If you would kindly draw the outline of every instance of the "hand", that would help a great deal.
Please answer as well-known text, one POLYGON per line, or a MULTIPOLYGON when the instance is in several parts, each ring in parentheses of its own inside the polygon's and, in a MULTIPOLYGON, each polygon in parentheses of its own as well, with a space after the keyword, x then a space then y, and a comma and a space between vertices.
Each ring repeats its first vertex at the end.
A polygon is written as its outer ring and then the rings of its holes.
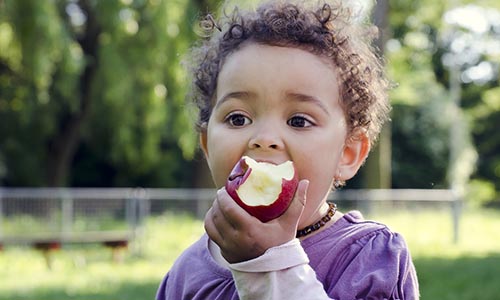
POLYGON ((212 206, 205 216, 205 229, 209 237, 220 247, 222 256, 230 263, 236 263, 252 259, 261 255, 268 249, 285 243, 295 238, 297 228, 299 220, 305 206, 307 189, 309 182, 308 180, 300 180, 296 193, 289 207, 283 215, 266 223, 264 223, 249 214, 234 201, 228 194, 224 187, 219 190, 212 206))

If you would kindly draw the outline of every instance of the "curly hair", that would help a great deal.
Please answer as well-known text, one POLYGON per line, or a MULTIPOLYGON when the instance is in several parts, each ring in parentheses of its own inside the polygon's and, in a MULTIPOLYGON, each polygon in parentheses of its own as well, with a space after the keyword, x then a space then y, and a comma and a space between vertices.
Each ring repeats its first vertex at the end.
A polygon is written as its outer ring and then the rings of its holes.
POLYGON ((339 3, 314 2, 314 7, 308 1, 266 1, 254 11, 241 11, 236 8, 217 22, 210 14, 199 23, 205 34, 201 44, 191 50, 191 71, 193 76, 192 99, 199 110, 197 125, 199 130, 208 122, 214 105, 213 100, 219 73, 227 57, 240 48, 244 42, 251 42, 268 45, 299 48, 329 60, 338 68, 337 72, 339 79, 340 95, 340 104, 343 108, 350 134, 356 130, 363 130, 373 144, 376 139, 383 124, 388 118, 390 107, 387 94, 388 83, 385 77, 380 60, 371 44, 374 36, 372 26, 352 20, 352 11, 339 3))

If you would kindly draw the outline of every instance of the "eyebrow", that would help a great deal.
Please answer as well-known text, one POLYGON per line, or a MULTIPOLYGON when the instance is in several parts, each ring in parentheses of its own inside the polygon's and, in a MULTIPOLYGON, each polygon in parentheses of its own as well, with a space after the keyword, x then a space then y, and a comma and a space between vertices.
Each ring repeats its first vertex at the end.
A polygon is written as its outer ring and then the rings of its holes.
MULTIPOLYGON (((322 110, 328 115, 330 114, 327 108, 320 100, 313 96, 300 93, 292 92, 286 92, 286 98, 296 101, 301 102, 311 103, 317 106, 322 110)), ((237 99, 246 100, 255 97, 255 93, 246 91, 237 91, 233 92, 230 92, 222 96, 220 99, 216 100, 215 108, 219 107, 219 106, 230 99, 237 99)))
POLYGON ((230 92, 224 95, 219 99, 216 100, 215 108, 219 107, 221 105, 225 102, 230 99, 243 99, 241 100, 249 99, 255 96, 255 94, 251 92, 245 91, 237 91, 235 92, 230 92))
POLYGON ((299 93, 291 92, 286 93, 287 97, 287 98, 300 102, 306 102, 311 103, 317 106, 322 110, 328 115, 330 115, 330 113, 324 103, 320 101, 320 100, 313 96, 299 93))

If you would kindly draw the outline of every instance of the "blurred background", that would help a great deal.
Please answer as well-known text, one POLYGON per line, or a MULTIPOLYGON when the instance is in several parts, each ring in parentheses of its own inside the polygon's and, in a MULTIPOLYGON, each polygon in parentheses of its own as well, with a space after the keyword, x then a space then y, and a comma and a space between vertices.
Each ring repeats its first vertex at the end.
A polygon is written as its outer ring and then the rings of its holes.
MULTIPOLYGON (((133 237, 118 235, 131 244, 124 253, 87 244, 87 240, 66 236, 67 245, 44 245, 41 252, 28 246, 25 238, 0 252, 0 299, 127 299, 152 298, 159 282, 177 255, 204 231, 200 218, 207 205, 196 202, 187 205, 185 200, 198 197, 188 192, 173 195, 171 189, 202 189, 203 198, 211 198, 212 181, 201 153, 193 124, 197 116, 186 98, 189 91, 188 76, 182 64, 185 53, 197 38, 197 23, 204 13, 218 11, 220 0, 0 0, 0 213, 0 236, 22 236, 47 225, 46 238, 36 242, 50 242, 50 222, 40 216, 56 220, 58 234, 64 230, 112 233, 128 227, 133 237), (140 204, 146 193, 152 202, 145 208, 140 204), (59 206, 57 216, 46 213, 59 206), (46 188, 78 188, 82 190, 50 189, 46 188), (51 251, 63 246, 63 251, 51 251)), ((468 1, 464 0, 395 0, 363 1, 348 1, 350 6, 378 26, 381 34, 376 45, 385 58, 387 73, 395 85, 390 94, 393 107, 390 123, 384 128, 377 146, 356 178, 348 182, 346 189, 414 189, 448 191, 461 203, 450 214, 449 203, 422 203, 423 198, 403 205, 395 201, 377 201, 378 209, 346 199, 345 206, 363 210, 404 233, 413 252, 421 280, 423 299, 499 299, 495 291, 500 273, 500 114, 500 2, 493 0, 468 1), (458 212, 460 216, 460 226, 453 220, 458 212)), ((101 234, 94 236, 94 242, 111 242, 101 234)))

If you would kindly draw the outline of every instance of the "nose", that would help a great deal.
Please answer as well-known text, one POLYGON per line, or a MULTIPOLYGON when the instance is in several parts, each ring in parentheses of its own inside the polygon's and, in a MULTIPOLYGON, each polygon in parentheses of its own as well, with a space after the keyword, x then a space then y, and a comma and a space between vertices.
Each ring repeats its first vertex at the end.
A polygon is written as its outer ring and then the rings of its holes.
POLYGON ((272 129, 269 127, 265 127, 260 129, 259 129, 249 141, 249 145, 248 145, 250 149, 271 150, 279 150, 284 148, 283 141, 277 131, 272 129))

